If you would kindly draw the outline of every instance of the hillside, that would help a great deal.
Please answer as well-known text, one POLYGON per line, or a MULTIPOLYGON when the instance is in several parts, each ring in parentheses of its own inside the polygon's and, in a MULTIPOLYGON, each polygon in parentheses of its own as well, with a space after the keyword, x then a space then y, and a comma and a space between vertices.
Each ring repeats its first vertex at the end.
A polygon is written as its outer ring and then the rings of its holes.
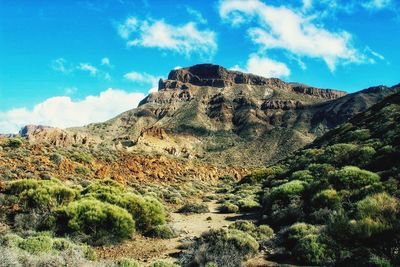
POLYGON ((319 136, 379 101, 385 96, 392 93, 396 89, 382 86, 371 88, 349 95, 342 91, 318 88, 296 83, 287 83, 275 78, 269 79, 226 69, 218 65, 202 64, 171 71, 167 80, 160 80, 158 91, 150 94, 140 103, 139 107, 126 112, 106 122, 68 130, 38 129, 28 131, 28 139, 34 142, 44 140, 55 145, 81 145, 91 147, 97 146, 122 149, 132 152, 167 155, 180 158, 195 159, 209 163, 223 165, 238 165, 246 167, 257 166, 274 162, 309 143, 319 136))
MULTIPOLYGON (((272 227, 275 233, 274 237, 258 242, 265 257, 274 261, 307 265, 338 266, 396 266, 400 264, 399 250, 400 224, 400 178, 399 174, 400 156, 400 93, 392 95, 319 138, 305 148, 296 152, 277 164, 252 173, 237 184, 229 188, 223 204, 226 208, 238 205, 241 200, 237 196, 252 196, 258 199, 258 223, 272 227)), ((240 229, 251 234, 251 221, 243 221, 240 229)), ((205 254, 199 250, 193 254, 198 258, 205 254)), ((210 246, 216 246, 212 241, 202 240, 210 246)))

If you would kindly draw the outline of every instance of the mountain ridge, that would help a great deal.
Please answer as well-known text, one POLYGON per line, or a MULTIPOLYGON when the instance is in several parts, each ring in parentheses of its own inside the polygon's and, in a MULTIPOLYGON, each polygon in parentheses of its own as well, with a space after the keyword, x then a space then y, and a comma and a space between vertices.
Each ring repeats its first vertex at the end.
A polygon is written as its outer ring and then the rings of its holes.
POLYGON ((218 65, 202 64, 190 67, 173 70, 168 74, 168 80, 160 80, 158 91, 150 94, 142 100, 137 108, 127 111, 104 123, 96 123, 81 127, 68 129, 61 133, 52 134, 44 132, 27 138, 35 142, 44 141, 59 145, 106 146, 133 152, 167 155, 198 160, 214 164, 229 165, 258 166, 279 160, 287 154, 308 144, 327 131, 346 121, 359 112, 363 111, 399 88, 382 86, 371 87, 356 93, 348 94, 343 91, 317 88, 297 83, 287 83, 275 78, 264 78, 259 76, 228 70, 218 65))

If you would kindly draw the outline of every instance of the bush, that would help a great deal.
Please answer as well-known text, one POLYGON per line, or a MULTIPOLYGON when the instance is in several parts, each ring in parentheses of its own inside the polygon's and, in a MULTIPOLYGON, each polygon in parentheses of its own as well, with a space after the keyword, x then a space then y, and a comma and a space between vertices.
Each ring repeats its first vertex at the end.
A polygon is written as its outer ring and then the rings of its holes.
POLYGON ((170 226, 166 225, 157 225, 146 234, 149 235, 149 236, 164 239, 169 239, 174 238, 177 236, 175 232, 172 230, 170 226))
POLYGON ((315 226, 303 223, 297 223, 284 230, 280 233, 282 241, 281 241, 286 250, 289 255, 291 255, 298 261, 305 264, 320 264, 325 257, 325 247, 319 240, 319 229, 315 226))
POLYGON ((136 222, 137 229, 142 232, 145 233, 152 229, 156 226, 165 224, 166 218, 164 207, 159 201, 152 197, 147 196, 143 197, 133 194, 125 194, 119 201, 118 205, 124 208, 129 211, 136 222))
POLYGON ((238 201, 237 202, 238 207, 239 205, 239 210, 245 212, 253 211, 258 209, 261 208, 261 205, 255 200, 249 197, 247 198, 241 199, 238 201))
POLYGON ((226 201, 219 207, 219 211, 222 213, 235 213, 239 211, 239 207, 236 205, 230 202, 226 201))
POLYGON ((268 239, 272 237, 274 233, 272 229, 267 225, 263 225, 259 226, 258 227, 251 222, 249 221, 240 220, 235 222, 229 226, 229 229, 234 229, 239 230, 246 233, 250 235, 258 241, 259 240, 263 240, 268 239))
POLYGON ((312 199, 312 203, 314 208, 317 209, 327 208, 331 210, 336 210, 340 208, 341 203, 341 199, 336 190, 334 189, 326 189, 316 194, 312 199))
POLYGON ((141 267, 142 265, 136 261, 129 259, 124 259, 126 258, 119 260, 118 265, 118 267, 141 267))
POLYGON ((340 190, 345 189, 349 190, 360 189, 363 187, 377 183, 381 180, 378 174, 365 170, 360 169, 354 166, 346 166, 335 172, 329 177, 331 184, 333 184, 336 189, 340 190))
POLYGON ((118 240, 129 238, 135 231, 135 223, 128 211, 114 205, 96 200, 83 199, 70 203, 69 205, 58 210, 58 220, 59 232, 66 233, 84 234, 89 235, 92 241, 107 238, 118 240))
POLYGON ((208 205, 203 203, 188 203, 186 204, 177 211, 180 213, 198 213, 196 214, 204 213, 208 213, 209 211, 208 205))
POLYGON ((19 247, 24 250, 29 252, 30 253, 35 254, 52 251, 53 245, 53 241, 51 237, 47 235, 40 235, 36 236, 33 236, 26 239, 19 243, 19 247))
POLYGON ((8 144, 7 145, 12 148, 18 148, 22 146, 23 145, 23 141, 19 138, 11 138, 8 140, 8 144))
POLYGON ((86 153, 80 151, 76 151, 70 156, 71 160, 72 160, 76 162, 90 164, 93 160, 92 156, 86 153))
POLYGON ((307 170, 301 170, 294 172, 291 176, 291 180, 297 180, 307 182, 312 182, 314 180, 314 176, 312 175, 311 171, 307 170))
POLYGON ((104 180, 100 181, 97 181, 89 185, 83 192, 85 198, 93 198, 116 205, 125 209, 131 214, 136 223, 137 230, 145 233, 151 230, 156 226, 165 224, 166 218, 164 207, 158 200, 152 197, 148 196, 143 197, 132 193, 127 193, 125 189, 118 183, 112 180, 104 180))
POLYGON ((57 153, 54 153, 50 155, 49 158, 51 161, 57 165, 58 165, 63 161, 64 157, 61 155, 57 153))
POLYGON ((27 209, 34 208, 48 210, 58 206, 64 205, 72 201, 79 195, 79 191, 71 188, 64 185, 59 181, 55 179, 49 180, 41 180, 26 179, 22 180, 14 181, 8 183, 6 189, 7 194, 17 195, 19 199, 21 205, 27 209))
POLYGON ((219 266, 233 267, 234 266, 241 266, 242 260, 258 252, 259 245, 255 239, 248 234, 236 229, 229 229, 227 230, 221 229, 219 230, 212 230, 202 235, 183 256, 181 259, 181 266, 203 266, 208 263, 212 262, 219 266))
POLYGON ((153 263, 149 266, 152 267, 178 267, 177 265, 163 261, 158 261, 153 263))

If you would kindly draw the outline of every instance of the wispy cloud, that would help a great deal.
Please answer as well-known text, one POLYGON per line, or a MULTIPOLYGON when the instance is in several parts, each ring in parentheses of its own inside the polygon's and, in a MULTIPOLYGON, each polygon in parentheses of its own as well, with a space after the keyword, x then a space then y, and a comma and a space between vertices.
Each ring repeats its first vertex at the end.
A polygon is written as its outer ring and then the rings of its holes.
POLYGON ((90 73, 91 76, 96 76, 97 72, 98 74, 98 69, 94 66, 88 63, 80 63, 77 68, 78 69, 82 71, 86 71, 90 73))
POLYGON ((134 17, 128 17, 122 24, 118 25, 118 33, 126 42, 127 46, 134 46, 151 48, 155 48, 166 51, 170 51, 187 56, 188 57, 194 54, 197 54, 205 58, 212 58, 217 49, 216 34, 210 30, 200 30, 195 22, 189 22, 183 25, 174 25, 166 23, 164 20, 140 20, 134 17))
POLYGON ((128 92, 117 89, 110 88, 97 95, 90 95, 81 100, 75 101, 67 96, 52 97, 34 106, 33 109, 23 108, 17 108, 4 112, 0 112, 0 128, 3 133, 16 133, 22 127, 27 124, 44 125, 62 128, 85 125, 94 122, 101 122, 109 119, 127 110, 137 107, 138 103, 144 98, 144 93, 128 92))
POLYGON ((75 94, 78 90, 78 88, 73 86, 72 87, 68 87, 64 89, 64 94, 67 95, 71 95, 75 94))
POLYGON ((110 66, 110 59, 107 57, 105 57, 101 59, 101 65, 110 66))
POLYGON ((192 16, 195 20, 196 21, 200 24, 207 24, 208 22, 199 11, 194 9, 191 7, 187 6, 186 9, 186 10, 190 16, 192 16))
POLYGON ((73 67, 68 64, 66 60, 63 58, 59 58, 54 60, 51 62, 51 67, 54 71, 59 72, 65 74, 67 74, 73 71, 73 67))
POLYGON ((290 75, 290 69, 284 63, 276 61, 266 57, 262 57, 256 54, 251 54, 248 59, 246 66, 243 68, 237 65, 230 69, 254 74, 269 78, 274 77, 278 78, 282 77, 286 77, 290 75))
MULTIPOLYGON (((353 46, 352 35, 345 31, 340 31, 336 32, 330 31, 319 24, 313 22, 313 18, 306 16, 303 12, 284 6, 277 7, 266 4, 258 0, 222 0, 219 5, 219 14, 224 21, 235 26, 239 26, 245 24, 251 25, 248 29, 248 35, 253 43, 258 45, 260 52, 273 49, 279 49, 298 56, 318 59, 322 59, 327 65, 331 71, 335 71, 336 67, 339 65, 351 63, 366 63, 371 62, 367 59, 373 54, 365 54, 361 51, 353 46), (251 20, 255 23, 250 24, 251 20)), ((309 7, 313 2, 305 2, 309 7)))
POLYGON ((155 76, 150 74, 131 71, 133 72, 126 73, 124 76, 124 78, 130 81, 140 83, 150 83, 152 84, 158 81, 160 79, 155 76))
POLYGON ((151 88, 149 89, 149 93, 156 92, 158 89, 158 82, 161 77, 159 75, 158 77, 144 72, 140 72, 132 71, 130 72, 125 74, 124 77, 125 79, 130 81, 133 82, 141 84, 147 84, 151 85, 151 88))
POLYGON ((364 7, 371 10, 379 10, 387 8, 391 6, 392 4, 392 0, 369 0, 371 1, 366 1, 361 5, 364 7))
POLYGON ((59 58, 52 61, 51 63, 51 67, 54 71, 59 72, 65 74, 69 74, 76 71, 81 71, 89 73, 89 75, 93 77, 97 77, 103 79, 109 82, 112 78, 109 72, 102 70, 101 69, 102 66, 105 66, 111 67, 109 58, 106 57, 101 59, 101 66, 99 67, 95 66, 94 64, 88 63, 84 63, 74 64, 67 62, 67 60, 63 58, 59 58))

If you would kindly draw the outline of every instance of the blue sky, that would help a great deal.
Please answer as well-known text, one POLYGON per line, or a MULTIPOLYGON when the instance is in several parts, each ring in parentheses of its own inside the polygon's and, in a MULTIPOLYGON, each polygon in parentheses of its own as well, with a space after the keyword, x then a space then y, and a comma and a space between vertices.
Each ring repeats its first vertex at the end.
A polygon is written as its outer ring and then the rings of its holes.
POLYGON ((298 0, 286 1, 270 0, 172 1, 153 0, 103 0, 59 1, 0 0, 0 132, 15 132, 24 124, 43 124, 60 127, 70 127, 105 120, 137 105, 138 101, 153 88, 160 77, 166 77, 171 69, 206 62, 220 64, 228 68, 251 72, 268 77, 279 77, 287 81, 295 81, 325 88, 336 88, 351 92, 374 85, 393 85, 400 82, 400 53, 398 47, 400 39, 400 16, 398 12, 400 4, 398 0, 298 0))

